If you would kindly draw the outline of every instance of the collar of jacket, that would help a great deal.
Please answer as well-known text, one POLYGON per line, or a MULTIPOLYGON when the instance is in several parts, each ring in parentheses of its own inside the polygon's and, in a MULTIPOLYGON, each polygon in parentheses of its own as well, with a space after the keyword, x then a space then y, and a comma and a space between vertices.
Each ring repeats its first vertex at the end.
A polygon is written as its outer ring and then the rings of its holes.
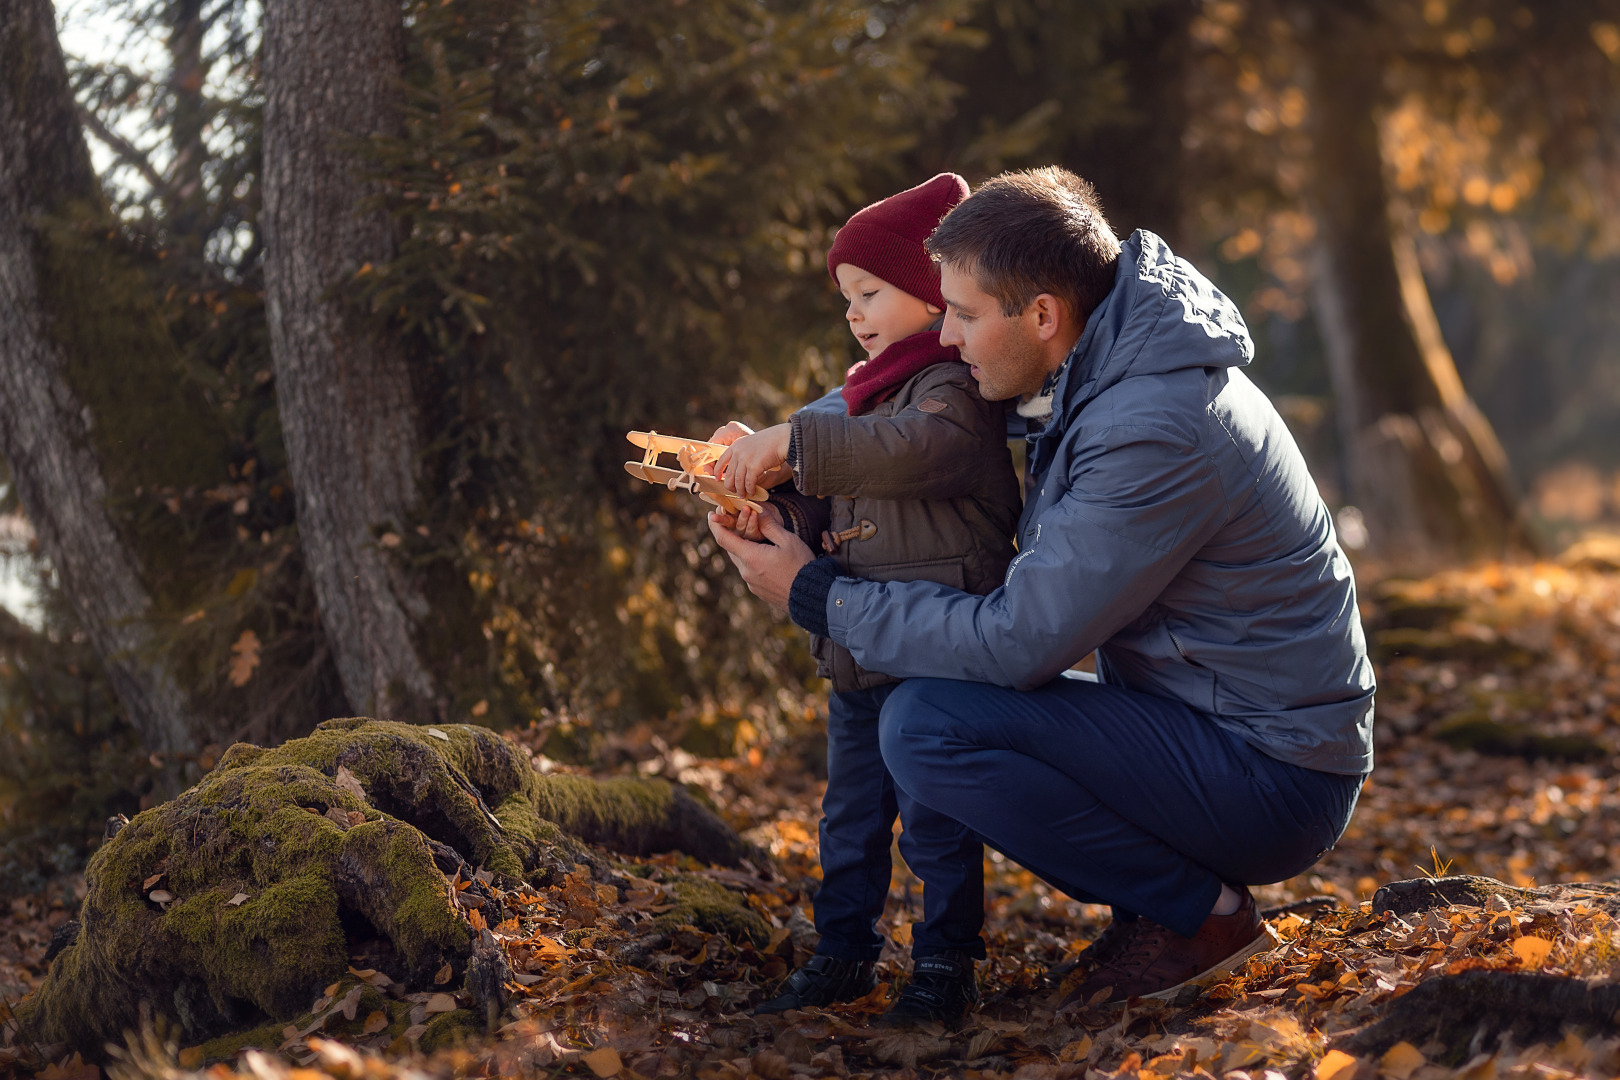
POLYGON ((1030 436, 1032 471, 1043 471, 1062 436, 1089 401, 1126 378, 1166 373, 1190 367, 1246 367, 1254 358, 1254 346, 1238 307, 1189 263, 1175 255, 1161 238, 1147 230, 1137 230, 1121 245, 1114 286, 1093 314, 1060 370, 1054 392, 1054 415, 1043 431, 1030 436))
POLYGON ((861 416, 887 398, 920 371, 935 364, 960 359, 955 346, 941 346, 937 321, 932 328, 893 343, 876 356, 853 365, 848 371, 842 392, 849 416, 861 416))

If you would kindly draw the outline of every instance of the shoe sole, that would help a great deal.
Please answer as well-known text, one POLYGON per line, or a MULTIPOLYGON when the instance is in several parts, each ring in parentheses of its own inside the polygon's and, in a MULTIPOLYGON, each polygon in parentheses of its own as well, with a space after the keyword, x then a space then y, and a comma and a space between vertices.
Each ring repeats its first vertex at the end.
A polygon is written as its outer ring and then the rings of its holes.
POLYGON ((1281 942, 1269 925, 1262 923, 1262 932, 1253 941, 1205 971, 1174 986, 1143 996, 1143 1000, 1154 1000, 1171 1001, 1179 997, 1184 989, 1190 987, 1201 987, 1225 977, 1251 957, 1280 946, 1281 942))

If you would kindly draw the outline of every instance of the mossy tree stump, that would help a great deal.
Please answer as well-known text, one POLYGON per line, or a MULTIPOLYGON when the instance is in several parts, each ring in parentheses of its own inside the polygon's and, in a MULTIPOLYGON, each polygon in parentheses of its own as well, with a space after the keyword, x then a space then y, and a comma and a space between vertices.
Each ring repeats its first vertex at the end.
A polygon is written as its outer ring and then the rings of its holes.
POLYGON ((757 852, 682 789, 662 781, 539 775, 523 752, 488 729, 462 724, 434 728, 355 718, 327 721, 308 737, 268 749, 237 743, 201 782, 172 801, 137 815, 91 857, 78 937, 55 958, 40 989, 18 1007, 24 1031, 35 1040, 94 1051, 151 1016, 167 1016, 192 1042, 297 1015, 359 955, 404 986, 425 989, 447 963, 460 978, 477 941, 465 912, 479 888, 457 894, 445 874, 482 868, 511 883, 549 884, 581 862, 602 865, 591 843, 636 856, 676 848, 705 861, 734 865, 757 852))

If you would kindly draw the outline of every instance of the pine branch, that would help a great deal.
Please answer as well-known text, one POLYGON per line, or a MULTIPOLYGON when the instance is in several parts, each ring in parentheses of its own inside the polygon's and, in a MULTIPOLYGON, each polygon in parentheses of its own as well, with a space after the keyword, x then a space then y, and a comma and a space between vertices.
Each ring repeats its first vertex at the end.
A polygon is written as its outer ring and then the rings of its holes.
POLYGON ((123 162, 135 168, 161 198, 169 205, 176 205, 178 200, 167 181, 153 166, 145 153, 107 126, 95 112, 81 106, 78 111, 82 123, 123 162))

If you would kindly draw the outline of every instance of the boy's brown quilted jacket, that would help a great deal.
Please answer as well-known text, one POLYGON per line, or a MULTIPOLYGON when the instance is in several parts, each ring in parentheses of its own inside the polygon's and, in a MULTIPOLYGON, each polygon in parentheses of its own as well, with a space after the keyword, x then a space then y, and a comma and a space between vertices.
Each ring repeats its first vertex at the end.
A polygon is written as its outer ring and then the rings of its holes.
MULTIPOLYGON (((926 367, 869 412, 856 417, 806 409, 791 417, 797 455, 796 486, 803 495, 827 498, 837 558, 849 575, 877 581, 931 581, 983 595, 999 587, 1014 552, 1012 540, 1022 502, 1007 440, 1004 404, 983 401, 967 364, 951 360, 926 367)), ((832 680, 834 692, 865 689, 897 681, 887 675, 862 669, 843 648, 817 636, 811 644, 821 675, 832 680)), ((789 513, 788 518, 803 528, 805 515, 789 513)), ((821 548, 820 537, 805 537, 814 550, 821 548)))

